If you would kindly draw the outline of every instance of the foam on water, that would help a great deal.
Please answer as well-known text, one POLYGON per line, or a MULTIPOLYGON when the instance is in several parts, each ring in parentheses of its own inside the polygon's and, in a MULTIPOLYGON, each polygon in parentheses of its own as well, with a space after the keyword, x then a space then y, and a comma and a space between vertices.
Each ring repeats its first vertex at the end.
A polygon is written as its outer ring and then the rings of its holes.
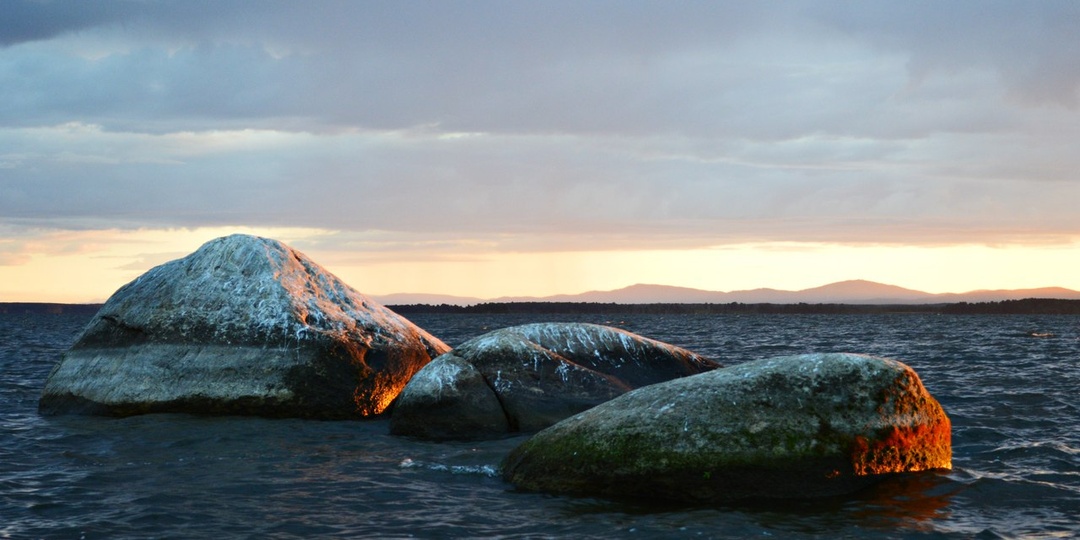
POLYGON ((398 466, 403 469, 422 469, 441 472, 448 472, 454 474, 474 474, 494 478, 498 476, 499 470, 497 464, 481 465, 448 465, 440 463, 433 463, 420 461, 416 461, 410 458, 405 458, 398 466))

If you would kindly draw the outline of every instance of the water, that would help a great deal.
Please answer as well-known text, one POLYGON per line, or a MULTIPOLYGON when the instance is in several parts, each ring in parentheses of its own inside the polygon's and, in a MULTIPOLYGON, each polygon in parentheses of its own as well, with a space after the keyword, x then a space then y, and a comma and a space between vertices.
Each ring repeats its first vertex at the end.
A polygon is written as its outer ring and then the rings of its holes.
POLYGON ((0 315, 0 538, 478 538, 1064 538, 1080 536, 1080 330, 1080 317, 895 315, 617 316, 412 315, 411 320, 453 345, 494 328, 529 322, 560 320, 604 323, 694 350, 727 364, 784 354, 837 351, 860 352, 900 359, 915 368, 953 421, 954 471, 902 477, 845 498, 748 506, 689 507, 650 501, 613 501, 516 492, 497 477, 497 464, 524 436, 479 443, 428 443, 388 436, 387 421, 341 422, 151 415, 123 419, 37 416, 36 403, 45 376, 89 318, 76 315, 0 315), (1029 331, 1050 332, 1055 337, 1031 338, 1029 331))

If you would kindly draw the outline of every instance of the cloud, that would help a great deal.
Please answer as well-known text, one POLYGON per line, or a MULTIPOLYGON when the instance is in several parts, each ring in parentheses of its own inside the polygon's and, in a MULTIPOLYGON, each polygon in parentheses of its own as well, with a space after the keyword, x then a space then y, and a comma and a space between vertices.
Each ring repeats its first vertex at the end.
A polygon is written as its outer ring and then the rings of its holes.
POLYGON ((108 3, 10 2, 12 16, 0 24, 0 220, 68 228, 250 226, 314 228, 337 232, 332 241, 382 255, 420 250, 451 258, 484 249, 527 251, 570 249, 685 248, 752 241, 957 242, 1067 238, 1079 231, 1076 141, 1080 136, 1075 99, 1080 72, 1076 3, 1048 1, 1032 5, 996 2, 811 2, 670 4, 665 2, 506 2, 450 3, 133 1, 108 3))
POLYGON ((6 242, 0 242, 0 266, 20 266, 28 263, 31 259, 29 255, 21 252, 18 246, 13 246, 6 242))
POLYGON ((1080 65, 1075 61, 1080 54, 1080 44, 1074 38, 1080 18, 1080 4, 1066 0, 1053 0, 1034 4, 1001 0, 966 0, 944 3, 927 1, 862 3, 856 7, 849 4, 826 4, 824 10, 808 9, 809 14, 823 23, 883 50, 901 52, 907 56, 913 84, 918 84, 923 78, 936 73, 955 73, 982 68, 993 69, 1011 93, 1029 103, 1061 106, 1075 108, 1080 88, 1080 65))
MULTIPOLYGON (((889 104, 913 77, 925 79, 931 68, 904 72, 908 64, 963 65, 976 70, 995 67, 958 54, 937 28, 916 23, 937 14, 931 5, 918 10, 877 3, 795 3, 802 9, 782 9, 764 4, 566 3, 395 4, 322 2, 317 10, 291 3, 266 2, 256 9, 242 2, 139 2, 98 14, 75 11, 66 18, 81 32, 61 34, 54 43, 30 44, 0 58, 0 80, 5 81, 0 120, 10 125, 63 123, 73 117, 111 129, 142 131, 283 126, 312 131, 343 128, 398 129, 427 125, 454 132, 616 134, 629 135, 675 133, 691 136, 786 139, 812 132, 846 135, 899 136, 928 131, 985 129, 1009 121, 984 107, 964 106, 990 89, 956 86, 945 96, 910 93, 899 103, 889 104), (103 36, 124 45, 104 57, 79 55, 103 36), (929 51, 917 38, 925 35, 937 46, 929 51), (923 114, 911 112, 941 104, 923 114)), ((995 39, 997 27, 973 18, 968 40, 975 46, 995 39)), ((1038 42, 1017 49, 1028 51, 1024 58, 1047 58, 1051 43, 1038 42)))
MULTIPOLYGON (((692 247, 750 239, 867 242, 918 242, 931 234, 938 241, 970 241, 987 236, 1015 235, 1019 231, 1066 234, 1080 226, 1067 201, 1075 200, 1075 182, 1046 180, 1035 188, 1030 177, 1048 173, 1039 162, 1025 163, 1009 152, 1015 140, 988 138, 968 149, 953 135, 925 141, 891 141, 814 137, 780 143, 707 144, 695 139, 477 135, 448 138, 437 132, 373 132, 320 135, 256 131, 188 133, 161 135, 105 132, 91 126, 66 125, 32 132, 53 145, 34 143, 37 153, 31 153, 24 130, 0 131, 0 140, 22 156, 0 184, 0 214, 25 220, 104 223, 111 227, 297 226, 380 235, 365 250, 393 240, 409 247, 426 237, 425 249, 464 249, 481 245, 502 250, 692 247), (950 155, 934 156, 941 147, 959 148, 950 155)), ((1076 163, 1067 144, 1050 154, 1061 162, 1076 163)))
POLYGON ((62 34, 92 28, 115 19, 119 15, 121 6, 117 3, 112 4, 84 2, 75 3, 25 0, 15 0, 4 4, 5 16, 0 21, 0 46, 9 45, 52 38, 62 34))
POLYGON ((51 229, 7 223, 2 223, 0 227, 0 266, 25 266, 38 256, 66 256, 92 253, 98 247, 93 241, 89 241, 84 237, 61 230, 51 229))

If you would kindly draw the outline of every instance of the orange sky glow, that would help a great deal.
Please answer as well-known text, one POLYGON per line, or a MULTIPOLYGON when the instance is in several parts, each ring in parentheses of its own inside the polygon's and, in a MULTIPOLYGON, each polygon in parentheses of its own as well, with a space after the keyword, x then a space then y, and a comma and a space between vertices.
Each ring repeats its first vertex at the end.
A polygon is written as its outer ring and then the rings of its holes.
POLYGON ((430 293, 491 299, 506 296, 540 296, 620 288, 641 282, 725 291, 766 287, 799 290, 847 279, 868 279, 934 293, 1006 288, 1021 289, 1051 285, 1080 289, 1080 279, 1063 270, 1080 267, 1080 245, 1008 246, 961 245, 951 246, 854 246, 817 243, 743 244, 684 250, 625 250, 527 253, 473 252, 453 258, 427 258, 423 252, 392 258, 359 261, 353 251, 304 250, 305 241, 329 234, 325 231, 296 229, 261 229, 236 227, 183 230, 100 231, 55 234, 26 249, 23 260, 0 267, 0 300, 18 302, 32 301, 90 303, 103 301, 115 290, 155 265, 189 254, 210 238, 238 232, 278 238, 299 248, 359 291, 373 296, 405 292, 430 293))
POLYGON ((195 4, 151 1, 129 3, 15 2, 0 23, 0 301, 98 302, 154 265, 187 255, 212 238, 241 231, 276 238, 298 248, 364 294, 427 293, 482 298, 568 294, 646 283, 722 291, 768 288, 799 290, 855 278, 935 293, 1049 287, 1080 289, 1080 151, 1080 2, 797 2, 615 3, 567 2, 421 3, 414 9, 389 9, 377 2, 325 2, 322 10, 291 2, 195 4))

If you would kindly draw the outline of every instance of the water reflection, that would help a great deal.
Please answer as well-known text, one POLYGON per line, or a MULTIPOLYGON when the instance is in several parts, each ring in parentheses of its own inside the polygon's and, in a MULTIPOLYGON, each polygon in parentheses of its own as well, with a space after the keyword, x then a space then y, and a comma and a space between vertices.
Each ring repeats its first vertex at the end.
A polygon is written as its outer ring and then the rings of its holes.
POLYGON ((963 489, 963 485, 953 480, 944 472, 931 471, 922 473, 904 474, 889 478, 859 493, 849 506, 849 515, 869 527, 880 528, 903 528, 927 531, 934 530, 933 522, 949 518, 951 514, 949 510, 952 499, 956 493, 963 489))
POLYGON ((937 524, 951 516, 952 498, 965 487, 943 470, 895 475, 853 495, 807 499, 772 499, 722 505, 690 507, 676 503, 643 499, 619 500, 568 497, 563 499, 562 513, 567 519, 600 520, 625 524, 625 528, 648 538, 650 531, 685 532, 687 536, 721 526, 726 530, 737 527, 757 536, 769 530, 798 534, 814 534, 823 531, 891 531, 926 532, 939 530, 937 524))

